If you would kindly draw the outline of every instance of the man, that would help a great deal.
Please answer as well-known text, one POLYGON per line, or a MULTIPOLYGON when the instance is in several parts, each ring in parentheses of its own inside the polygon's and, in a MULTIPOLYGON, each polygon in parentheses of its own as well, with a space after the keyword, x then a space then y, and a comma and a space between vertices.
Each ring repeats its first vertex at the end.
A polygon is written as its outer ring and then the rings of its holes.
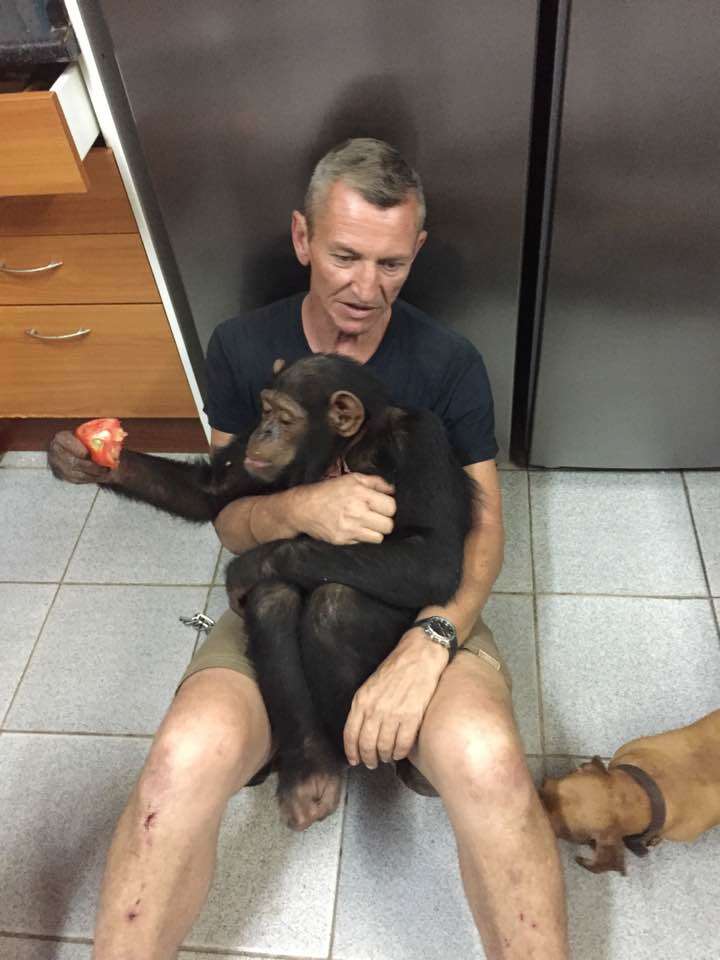
MULTIPOLYGON (((467 541, 461 589, 445 608, 427 607, 419 616, 441 615, 454 626, 461 651, 449 662, 449 651, 419 627, 410 628, 384 663, 356 694, 344 736, 350 764, 397 761, 406 783, 422 793, 430 783, 441 796, 455 834, 464 886, 488 958, 564 958, 567 953, 562 877, 554 838, 533 786, 513 717, 507 671, 480 614, 501 567, 504 543, 490 392, 481 358, 468 342, 396 298, 425 239, 423 193, 419 179, 391 146, 375 140, 353 140, 330 152, 317 166, 306 195, 305 213, 293 212, 292 239, 299 262, 310 267, 310 292, 219 325, 208 349, 208 414, 215 448, 258 418, 257 396, 277 356, 289 362, 310 352, 338 352, 370 365, 387 384, 396 403, 433 408, 443 419, 454 447, 482 491, 482 512, 467 541)), ((200 911, 210 886, 220 821, 229 797, 244 785, 264 779, 272 750, 270 725, 245 649, 243 621, 230 611, 223 616, 192 661, 156 737, 138 783, 119 822, 108 859, 95 938, 95 960, 171 959, 200 911)), ((379 542, 392 530, 393 490, 381 478, 351 474, 285 492, 235 501, 223 510, 215 524, 222 543, 235 554, 268 540, 304 533, 332 543, 379 542)), ((341 785, 328 777, 301 785, 286 812, 294 828, 303 829, 336 809, 341 785)), ((69 433, 56 437, 50 457, 67 478, 102 481, 107 473, 87 461, 69 433)))

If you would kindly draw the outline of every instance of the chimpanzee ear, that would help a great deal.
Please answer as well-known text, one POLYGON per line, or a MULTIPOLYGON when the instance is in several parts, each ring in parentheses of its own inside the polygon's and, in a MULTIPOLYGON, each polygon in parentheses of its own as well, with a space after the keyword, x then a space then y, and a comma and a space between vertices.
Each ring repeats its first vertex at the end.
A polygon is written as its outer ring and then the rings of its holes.
POLYGON ((361 428, 365 418, 364 406, 357 396, 350 392, 340 390, 331 395, 328 407, 328 424, 339 436, 348 437, 355 435, 361 428))
POLYGON ((274 362, 272 367, 273 375, 277 376, 286 366, 285 360, 281 358, 277 358, 274 362))

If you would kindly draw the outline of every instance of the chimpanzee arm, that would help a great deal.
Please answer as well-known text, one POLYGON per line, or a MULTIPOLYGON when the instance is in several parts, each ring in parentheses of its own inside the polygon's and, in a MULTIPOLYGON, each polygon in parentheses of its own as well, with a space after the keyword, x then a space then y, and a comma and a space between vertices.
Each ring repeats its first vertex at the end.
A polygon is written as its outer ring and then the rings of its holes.
POLYGON ((248 588, 260 579, 275 577, 311 590, 325 583, 343 584, 392 606, 414 608, 447 603, 458 589, 461 580, 464 543, 472 522, 472 481, 454 458, 441 423, 433 414, 423 411, 410 415, 392 428, 387 438, 381 439, 376 450, 378 459, 388 464, 388 474, 395 483, 397 509, 394 532, 380 544, 364 543, 340 546, 303 537, 264 545, 263 551, 251 551, 233 560, 227 571, 227 586, 231 601, 239 602, 248 588))
POLYGON ((347 546, 336 546, 308 539, 285 541, 276 547, 269 558, 263 562, 262 576, 272 575, 310 590, 324 583, 341 583, 395 607, 419 608, 431 604, 444 604, 454 595, 460 583, 462 572, 461 553, 452 549, 449 542, 420 530, 397 540, 387 540, 380 544, 359 544, 347 546))
MULTIPOLYGON (((242 467, 242 458, 233 457, 227 470, 219 470, 217 462, 199 460, 193 463, 177 461, 123 449, 119 465, 103 487, 128 498, 150 504, 164 511, 191 521, 206 522, 212 521, 224 506, 234 499, 260 492, 258 482, 247 475, 242 467)), ((221 455, 227 457, 229 450, 221 455)))

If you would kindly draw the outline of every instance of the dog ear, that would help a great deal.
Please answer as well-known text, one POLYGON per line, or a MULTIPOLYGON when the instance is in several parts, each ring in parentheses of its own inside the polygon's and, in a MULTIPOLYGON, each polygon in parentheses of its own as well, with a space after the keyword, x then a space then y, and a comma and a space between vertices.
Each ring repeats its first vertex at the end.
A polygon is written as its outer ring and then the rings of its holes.
POLYGON ((557 786, 558 780, 553 778, 546 777, 538 789, 538 793, 541 801, 545 809, 548 814, 554 811, 558 807, 557 790, 557 786))
POLYGON ((582 763, 578 768, 579 770, 588 771, 588 772, 593 771, 599 772, 607 775, 608 772, 602 760, 599 756, 594 756, 591 761, 582 763))
POLYGON ((593 873, 602 873, 612 871, 618 872, 624 876, 626 875, 625 858, 625 850, 622 839, 615 830, 605 830, 593 836, 592 841, 594 848, 592 857, 587 858, 580 856, 575 858, 578 864, 593 873))

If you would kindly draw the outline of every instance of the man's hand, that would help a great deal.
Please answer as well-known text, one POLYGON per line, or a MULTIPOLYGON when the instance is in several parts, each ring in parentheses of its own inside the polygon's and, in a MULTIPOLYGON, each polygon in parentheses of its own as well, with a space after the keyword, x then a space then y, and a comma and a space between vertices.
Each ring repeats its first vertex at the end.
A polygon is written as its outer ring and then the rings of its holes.
POLYGON ((393 517, 396 511, 393 486, 387 483, 381 477, 352 473, 310 485, 293 488, 289 493, 293 527, 313 538, 337 545, 346 545, 360 542, 379 543, 393 530, 393 517))
POLYGON ((426 710, 448 661, 448 652, 440 645, 429 640, 422 628, 416 627, 406 632, 397 647, 355 694, 344 732, 344 747, 349 763, 355 765, 361 761, 372 770, 378 765, 378 759, 383 762, 405 758, 414 745, 426 710))
POLYGON ((111 478, 112 470, 94 463, 90 458, 89 452, 82 442, 70 431, 61 431, 53 437, 48 450, 48 465, 56 478, 73 483, 107 483, 111 478))

